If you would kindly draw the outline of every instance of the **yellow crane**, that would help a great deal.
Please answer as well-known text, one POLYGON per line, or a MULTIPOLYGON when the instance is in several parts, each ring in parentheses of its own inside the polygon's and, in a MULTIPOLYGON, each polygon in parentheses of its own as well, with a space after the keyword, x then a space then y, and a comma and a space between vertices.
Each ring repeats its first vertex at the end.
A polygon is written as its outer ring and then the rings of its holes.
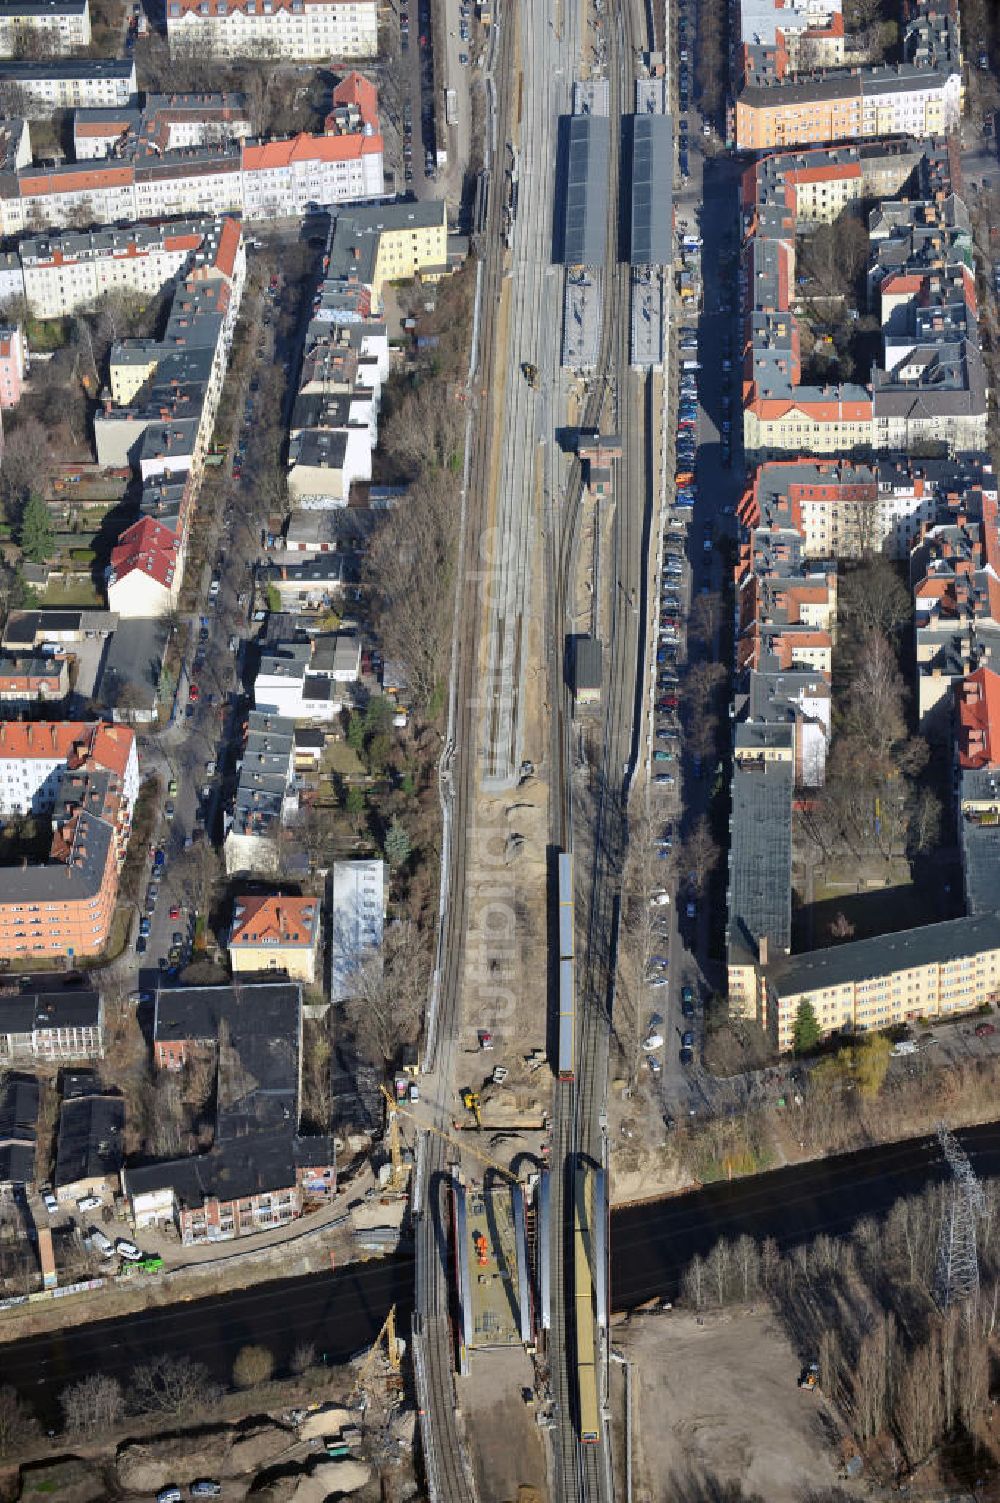
POLYGON ((387 1389, 399 1387, 400 1349, 396 1334, 396 1307, 393 1303, 384 1322, 369 1351, 360 1365, 353 1387, 353 1397, 371 1387, 376 1364, 383 1352, 388 1363, 389 1371, 384 1378, 387 1389))
POLYGON ((398 1135, 398 1124, 394 1125, 397 1113, 410 1118, 419 1129, 431 1133, 440 1138, 460 1153, 469 1153, 515 1184, 519 1183, 518 1176, 508 1167, 501 1164, 481 1149, 473 1146, 467 1138, 461 1140, 452 1134, 425 1121, 393 1099, 390 1092, 382 1085, 382 1093, 386 1100, 390 1139, 390 1153, 392 1157, 395 1180, 397 1156, 402 1167, 398 1135))

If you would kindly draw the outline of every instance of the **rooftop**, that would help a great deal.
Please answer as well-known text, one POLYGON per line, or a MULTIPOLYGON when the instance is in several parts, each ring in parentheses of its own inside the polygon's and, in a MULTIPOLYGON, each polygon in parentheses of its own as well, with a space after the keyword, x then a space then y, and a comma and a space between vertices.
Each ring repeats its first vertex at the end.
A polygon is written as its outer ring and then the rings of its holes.
POLYGON ((1000 950, 1000 914, 991 912, 946 921, 914 929, 846 943, 796 956, 782 957, 766 968, 768 984, 778 996, 793 996, 802 992, 847 985, 897 972, 934 965, 946 966, 956 961, 988 951, 1000 950))

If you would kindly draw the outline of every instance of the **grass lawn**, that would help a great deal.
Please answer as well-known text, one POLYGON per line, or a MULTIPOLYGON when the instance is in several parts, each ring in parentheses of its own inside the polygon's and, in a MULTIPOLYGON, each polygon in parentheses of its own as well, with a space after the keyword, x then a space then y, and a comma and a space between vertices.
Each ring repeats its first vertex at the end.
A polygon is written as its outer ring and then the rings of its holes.
POLYGON ((70 586, 52 586, 39 596, 39 606, 51 608, 103 608, 104 604, 93 585, 80 582, 70 586))
POLYGON ((840 942, 829 930, 841 914, 854 926, 853 939, 861 939, 900 931, 942 921, 960 915, 963 910, 961 873, 957 863, 939 858, 933 868, 917 866, 909 879, 897 870, 893 872, 894 884, 884 888, 871 888, 858 892, 845 887, 841 891, 833 884, 816 883, 814 903, 809 907, 801 907, 793 913, 793 951, 824 947, 840 942))
POLYGON ((344 740, 327 745, 323 755, 323 771, 346 778, 364 777, 365 768, 354 750, 344 740))

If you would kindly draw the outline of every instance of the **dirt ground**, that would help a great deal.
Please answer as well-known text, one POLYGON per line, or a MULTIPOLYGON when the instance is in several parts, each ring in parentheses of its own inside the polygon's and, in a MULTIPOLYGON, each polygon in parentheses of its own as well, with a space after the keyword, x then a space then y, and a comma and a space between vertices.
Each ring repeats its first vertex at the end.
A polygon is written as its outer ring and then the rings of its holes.
MULTIPOLYGON (((769 1309, 702 1317, 676 1311, 637 1316, 614 1330, 615 1345, 632 1364, 634 1433, 633 1488, 634 1503, 659 1503, 661 1499, 714 1498, 733 1481, 773 1503, 796 1503, 837 1479, 837 1458, 830 1443, 840 1424, 821 1396, 798 1390, 799 1360, 769 1309)), ((624 1458, 621 1402, 614 1403, 615 1457, 624 1458)), ((853 1493, 855 1484, 841 1482, 845 1499, 853 1493)))
POLYGON ((545 1457, 534 1404, 525 1404, 521 1396, 522 1388, 533 1388, 534 1376, 530 1357, 520 1348, 471 1352, 469 1378, 457 1380, 458 1400, 465 1416, 465 1431, 476 1438, 472 1453, 478 1496, 482 1503, 517 1503, 521 1489, 535 1487, 539 1497, 547 1497, 545 1457))
POLYGON ((625 1080, 614 1079, 608 1101, 609 1136, 610 1200, 612 1208, 636 1201, 675 1193, 695 1187, 690 1174, 679 1162, 673 1148, 670 1133, 664 1128, 662 1108, 643 1079, 630 1097, 625 1095, 625 1080))

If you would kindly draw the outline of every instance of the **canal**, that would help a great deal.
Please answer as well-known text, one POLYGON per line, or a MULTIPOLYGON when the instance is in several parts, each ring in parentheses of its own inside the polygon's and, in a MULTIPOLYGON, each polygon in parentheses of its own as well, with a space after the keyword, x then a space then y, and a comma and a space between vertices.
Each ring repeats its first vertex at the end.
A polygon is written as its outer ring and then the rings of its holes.
MULTIPOLYGON (((398 1254, 326 1273, 262 1284, 249 1289, 68 1329, 0 1346, 0 1381, 13 1384, 29 1398, 41 1416, 58 1424, 58 1394, 64 1386, 97 1371, 114 1374, 126 1382, 133 1367, 159 1352, 183 1353, 203 1363, 219 1381, 229 1382, 236 1351, 249 1341, 269 1346, 280 1374, 298 1343, 311 1342, 330 1364, 340 1363, 372 1342, 394 1302, 405 1334, 413 1305, 414 1266, 411 1254, 398 1254)), ((821 1234, 844 1236, 862 1216, 884 1217, 898 1198, 919 1193, 947 1172, 936 1137, 925 1137, 836 1156, 621 1209, 611 1216, 611 1308, 622 1312, 654 1298, 675 1298, 684 1267, 695 1254, 705 1255, 719 1238, 747 1234, 760 1241, 772 1236, 783 1250, 821 1234)), ((960 1131, 957 1135, 982 1179, 1000 1178, 1000 1122, 960 1131)))

